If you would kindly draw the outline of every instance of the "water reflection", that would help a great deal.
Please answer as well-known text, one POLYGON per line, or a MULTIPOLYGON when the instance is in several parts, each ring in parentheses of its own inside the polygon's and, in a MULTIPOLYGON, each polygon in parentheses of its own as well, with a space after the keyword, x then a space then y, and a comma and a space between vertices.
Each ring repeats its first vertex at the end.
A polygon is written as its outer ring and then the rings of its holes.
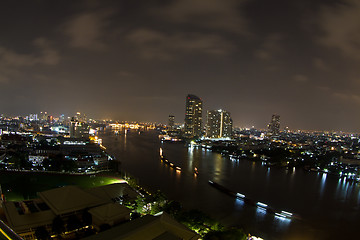
POLYGON ((193 145, 189 145, 187 152, 188 152, 188 169, 189 171, 193 171, 193 167, 194 153, 194 147, 193 145))
POLYGON ((175 171, 176 182, 178 183, 180 181, 181 175, 181 171, 179 170, 172 169, 172 171, 175 171))
POLYGON ((256 218, 261 221, 264 219, 267 213, 266 209, 265 209, 261 207, 256 207, 256 218))
POLYGON ((326 178, 327 178, 327 174, 325 173, 323 173, 322 176, 320 186, 319 196, 322 197, 324 193, 326 178))
POLYGON ((339 177, 336 189, 336 196, 334 197, 338 196, 341 189, 341 183, 342 179, 340 178, 339 177))
POLYGON ((124 133, 124 146, 126 150, 127 147, 127 131, 125 128, 124 133))
POLYGON ((216 180, 214 181, 219 181, 221 174, 223 166, 223 159, 221 155, 222 154, 216 154, 214 160, 214 167, 213 171, 215 174, 214 179, 216 180))
POLYGON ((236 198, 235 202, 234 206, 235 204, 235 209, 238 210, 242 209, 243 208, 245 204, 243 200, 238 198, 236 198))
POLYGON ((281 216, 275 215, 274 220, 275 224, 277 229, 280 229, 284 231, 290 226, 291 220, 290 218, 286 218, 281 216))
POLYGON ((266 179, 268 182, 270 175, 270 167, 268 167, 266 173, 266 179))

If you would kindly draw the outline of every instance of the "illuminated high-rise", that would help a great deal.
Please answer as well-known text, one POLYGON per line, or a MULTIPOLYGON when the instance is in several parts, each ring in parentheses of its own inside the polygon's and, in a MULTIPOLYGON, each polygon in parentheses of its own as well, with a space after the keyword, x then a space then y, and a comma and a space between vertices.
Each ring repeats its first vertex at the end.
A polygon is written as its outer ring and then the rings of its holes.
POLYGON ((221 110, 212 110, 207 112, 206 137, 210 138, 228 138, 232 137, 232 120, 229 112, 219 109, 221 110))
POLYGON ((268 131, 269 133, 274 135, 275 134, 279 134, 280 132, 280 116, 275 114, 273 115, 272 116, 271 121, 268 125, 268 131))
POLYGON ((203 105, 201 98, 198 97, 194 95, 189 94, 186 98, 186 102, 185 123, 185 129, 184 127, 185 136, 189 138, 197 138, 202 136, 202 103, 203 105))
POLYGON ((173 130, 175 125, 175 116, 171 115, 169 115, 168 122, 168 128, 171 130, 173 130))

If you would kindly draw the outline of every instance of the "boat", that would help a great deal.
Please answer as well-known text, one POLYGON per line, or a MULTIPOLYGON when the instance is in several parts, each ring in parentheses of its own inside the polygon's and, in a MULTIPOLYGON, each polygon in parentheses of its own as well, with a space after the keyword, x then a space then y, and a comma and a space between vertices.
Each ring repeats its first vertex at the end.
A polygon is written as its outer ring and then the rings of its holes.
POLYGON ((280 211, 282 212, 275 212, 275 215, 279 217, 286 218, 292 218, 293 216, 293 214, 285 211, 280 211))
POLYGON ((253 200, 248 198, 243 194, 234 192, 227 188, 213 181, 209 180, 208 183, 212 186, 225 193, 231 196, 242 200, 246 203, 252 205, 269 213, 273 214, 278 217, 286 218, 290 219, 294 217, 295 216, 291 213, 286 211, 282 211, 278 212, 276 211, 268 205, 262 202, 257 202, 253 200))
POLYGON ((236 197, 236 193, 219 184, 210 180, 209 179, 209 184, 221 191, 231 196, 236 197))

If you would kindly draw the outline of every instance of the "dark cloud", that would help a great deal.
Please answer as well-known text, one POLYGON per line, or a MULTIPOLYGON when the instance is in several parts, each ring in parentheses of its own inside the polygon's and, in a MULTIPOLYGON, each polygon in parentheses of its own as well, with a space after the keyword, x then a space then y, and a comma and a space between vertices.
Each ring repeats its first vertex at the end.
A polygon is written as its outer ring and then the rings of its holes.
POLYGON ((66 22, 63 28, 64 34, 68 36, 69 40, 69 46, 77 48, 83 48, 91 50, 103 50, 108 47, 104 41, 106 37, 107 32, 110 22, 109 18, 114 14, 115 11, 106 9, 106 10, 86 12, 75 15, 77 16, 72 16, 70 20, 66 22))
POLYGON ((322 35, 319 39, 320 43, 324 44, 326 46, 336 48, 340 50, 345 56, 360 59, 360 13, 360 2, 356 0, 346 0, 330 6, 323 7, 320 13, 319 18, 319 25, 322 31, 322 35))
POLYGON ((15 81, 22 77, 24 68, 28 69, 28 68, 32 67, 48 65, 49 66, 53 66, 58 64, 61 58, 57 50, 53 48, 48 40, 44 38, 38 38, 34 40, 32 45, 36 47, 32 53, 20 53, 10 49, 0 46, 0 83, 8 83, 12 81, 15 81))
POLYGON ((329 69, 329 67, 323 59, 319 58, 314 58, 313 61, 313 65, 318 69, 324 71, 328 71, 329 69))
POLYGON ((198 52, 213 55, 225 55, 233 51, 236 47, 230 42, 219 35, 207 34, 191 33, 173 34, 173 35, 147 29, 137 29, 130 33, 127 38, 130 42, 136 45, 136 48, 142 57, 147 58, 156 58, 166 60, 172 59, 182 54, 198 52))
POLYGON ((280 53, 283 50, 282 43, 285 37, 281 34, 277 33, 273 33, 266 37, 261 45, 255 52, 255 56, 260 59, 263 60, 273 60, 276 55, 280 53))
POLYGON ((242 34, 248 34, 247 25, 247 20, 239 9, 249 0, 229 0, 225 1, 213 0, 175 0, 169 4, 155 9, 153 12, 155 17, 161 17, 165 20, 183 24, 185 23, 202 28, 242 34))
POLYGON ((300 74, 296 74, 298 75, 293 76, 293 79, 295 82, 304 83, 309 81, 308 77, 300 74))

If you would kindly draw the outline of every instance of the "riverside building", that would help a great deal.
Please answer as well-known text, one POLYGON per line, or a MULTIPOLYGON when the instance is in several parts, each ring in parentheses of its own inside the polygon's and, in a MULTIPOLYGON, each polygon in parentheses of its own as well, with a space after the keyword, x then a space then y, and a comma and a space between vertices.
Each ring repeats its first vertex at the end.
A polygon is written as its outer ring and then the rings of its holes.
POLYGON ((232 136, 232 121, 230 113, 224 110, 219 109, 221 110, 212 110, 207 112, 206 137, 210 138, 231 138, 232 136))
POLYGON ((185 122, 185 136, 188 138, 198 138, 202 136, 202 106, 203 104, 202 99, 194 95, 190 94, 186 96, 186 101, 185 122))

